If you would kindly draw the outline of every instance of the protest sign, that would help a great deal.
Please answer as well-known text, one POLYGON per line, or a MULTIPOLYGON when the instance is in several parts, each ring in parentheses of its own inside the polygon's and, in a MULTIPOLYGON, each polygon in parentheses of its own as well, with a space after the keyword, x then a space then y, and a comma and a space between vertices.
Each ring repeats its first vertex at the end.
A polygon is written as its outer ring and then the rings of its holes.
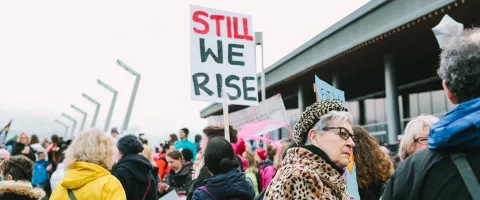
POLYGON ((354 160, 354 155, 350 155, 350 160, 349 164, 345 170, 344 175, 346 182, 347 187, 347 191, 350 197, 349 199, 352 200, 360 200, 360 197, 358 187, 357 179, 356 166, 354 160))
MULTIPOLYGON (((268 99, 263 102, 259 103, 259 106, 253 107, 249 107, 239 111, 233 112, 229 114, 229 121, 231 126, 235 129, 239 131, 245 124, 261 122, 261 121, 268 120, 272 122, 279 122, 277 126, 271 126, 267 129, 263 129, 264 132, 272 131, 282 127, 286 124, 289 124, 289 122, 283 100, 280 94, 278 94, 268 99)), ((208 122, 208 125, 219 126, 223 125, 223 116, 211 116, 207 118, 208 122)))
POLYGON ((225 101, 222 97, 222 91, 227 92, 226 104, 247 105, 258 105, 258 99, 255 54, 255 42, 253 36, 252 20, 251 16, 191 5, 190 10, 190 28, 191 36, 190 40, 191 78, 191 96, 193 100, 197 100, 220 103, 225 103, 225 101))
POLYGON ((340 101, 343 105, 345 102, 345 98, 344 91, 340 90, 337 89, 324 81, 323 81, 316 76, 315 77, 315 82, 314 89, 317 95, 317 101, 324 100, 335 100, 340 101))

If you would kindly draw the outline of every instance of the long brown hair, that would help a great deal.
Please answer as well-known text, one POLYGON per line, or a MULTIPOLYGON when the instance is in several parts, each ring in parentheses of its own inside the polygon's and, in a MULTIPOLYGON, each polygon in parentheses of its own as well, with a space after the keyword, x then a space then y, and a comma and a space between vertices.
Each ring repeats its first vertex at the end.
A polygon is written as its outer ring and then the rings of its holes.
POLYGON ((357 177, 357 181, 359 188, 365 189, 371 184, 385 184, 387 180, 391 177, 394 171, 393 165, 387 156, 381 150, 379 145, 375 139, 371 136, 369 134, 367 130, 360 126, 353 126, 354 135, 359 139, 354 149, 354 155, 357 177))

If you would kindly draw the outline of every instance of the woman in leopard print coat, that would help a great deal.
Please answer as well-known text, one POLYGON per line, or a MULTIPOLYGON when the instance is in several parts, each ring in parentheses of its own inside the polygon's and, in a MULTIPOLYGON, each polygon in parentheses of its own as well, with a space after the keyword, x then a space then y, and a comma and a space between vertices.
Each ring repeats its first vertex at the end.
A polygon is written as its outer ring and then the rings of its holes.
POLYGON ((352 117, 342 105, 336 101, 319 101, 306 109, 297 122, 294 132, 295 142, 301 146, 289 149, 277 173, 271 183, 266 190, 264 199, 270 200, 293 199, 334 199, 345 200, 349 199, 343 174, 343 169, 349 164, 349 158, 353 151, 355 144, 353 140, 355 139, 351 125, 352 117))

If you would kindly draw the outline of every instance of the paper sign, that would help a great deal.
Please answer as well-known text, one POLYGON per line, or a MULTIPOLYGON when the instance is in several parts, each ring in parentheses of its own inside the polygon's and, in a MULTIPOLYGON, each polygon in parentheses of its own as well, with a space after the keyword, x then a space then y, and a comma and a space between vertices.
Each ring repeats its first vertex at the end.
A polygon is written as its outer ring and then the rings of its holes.
POLYGON ((172 191, 168 193, 159 199, 160 200, 179 200, 180 198, 176 192, 177 191, 173 190, 172 191))
POLYGON ((257 79, 256 72, 255 49, 255 42, 253 36, 252 20, 251 16, 191 5, 190 16, 190 30, 191 36, 190 41, 191 79, 191 99, 196 100, 220 103, 225 103, 222 97, 222 89, 223 87, 228 95, 226 104, 247 105, 258 105, 257 79))
MULTIPOLYGON (((268 129, 262 129, 262 132, 267 132, 282 128, 285 124, 289 124, 289 122, 284 104, 282 97, 278 94, 262 102, 256 107, 249 107, 229 114, 229 121, 231 126, 236 130, 240 131, 244 125, 251 123, 257 123, 266 120, 273 122, 278 122, 277 126, 268 126, 268 129)), ((207 118, 208 122, 208 125, 219 126, 223 125, 223 116, 211 116, 207 118)))
POLYGON ((358 188, 357 177, 356 170, 356 166, 354 162, 354 158, 352 154, 350 157, 350 162, 346 169, 345 170, 344 174, 345 176, 347 188, 347 191, 350 197, 349 200, 360 200, 360 198, 358 188))
POLYGON ((340 101, 343 105, 345 102, 345 98, 344 91, 340 90, 337 89, 324 81, 323 81, 316 76, 315 77, 315 81, 316 93, 319 101, 320 100, 335 100, 340 101))

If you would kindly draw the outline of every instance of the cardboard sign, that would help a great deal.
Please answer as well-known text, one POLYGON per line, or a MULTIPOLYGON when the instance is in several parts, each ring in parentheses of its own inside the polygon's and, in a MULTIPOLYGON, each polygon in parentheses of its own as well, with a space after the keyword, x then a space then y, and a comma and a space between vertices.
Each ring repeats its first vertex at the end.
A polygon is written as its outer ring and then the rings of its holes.
POLYGON ((190 28, 191 36, 190 45, 191 53, 190 57, 191 61, 191 96, 193 100, 197 100, 220 103, 225 103, 222 97, 222 88, 227 94, 227 104, 246 105, 258 105, 258 99, 255 54, 255 43, 251 16, 191 5, 190 16, 190 28))
POLYGON ((345 98, 344 91, 340 90, 337 89, 324 81, 323 81, 316 76, 315 77, 315 91, 317 95, 317 101, 322 100, 335 100, 340 101, 343 105, 345 102, 345 98))

